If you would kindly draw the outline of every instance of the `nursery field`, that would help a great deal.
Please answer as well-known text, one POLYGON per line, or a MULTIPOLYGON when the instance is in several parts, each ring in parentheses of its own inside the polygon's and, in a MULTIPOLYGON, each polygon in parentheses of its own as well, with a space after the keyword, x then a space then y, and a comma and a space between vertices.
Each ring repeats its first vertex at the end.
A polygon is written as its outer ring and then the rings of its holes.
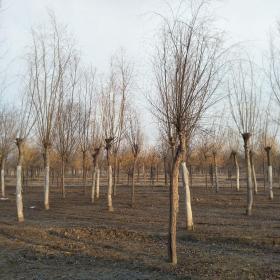
POLYGON ((195 177, 191 189, 195 231, 190 233, 186 232, 184 225, 183 190, 181 189, 177 240, 178 266, 173 266, 167 262, 167 239, 169 207, 168 197, 169 189, 157 183, 154 187, 137 184, 135 209, 130 207, 130 188, 125 184, 118 186, 117 196, 113 198, 114 212, 108 213, 106 205, 106 185, 104 179, 101 183, 101 197, 92 204, 90 200, 90 184, 86 196, 83 192, 83 188, 73 179, 66 181, 68 185, 66 199, 62 199, 59 191, 55 186, 51 186, 50 203, 50 211, 45 211, 43 205, 43 189, 41 181, 33 182, 24 191, 24 204, 25 222, 19 225, 16 218, 15 193, 14 180, 7 178, 7 200, 0 200, 0 279, 162 279, 280 279, 280 189, 275 185, 275 201, 269 201, 267 192, 260 186, 258 194, 254 196, 253 216, 249 217, 245 216, 246 196, 245 182, 241 181, 241 192, 235 192, 225 178, 221 183, 220 193, 216 194, 213 189, 204 187, 203 177, 195 177))

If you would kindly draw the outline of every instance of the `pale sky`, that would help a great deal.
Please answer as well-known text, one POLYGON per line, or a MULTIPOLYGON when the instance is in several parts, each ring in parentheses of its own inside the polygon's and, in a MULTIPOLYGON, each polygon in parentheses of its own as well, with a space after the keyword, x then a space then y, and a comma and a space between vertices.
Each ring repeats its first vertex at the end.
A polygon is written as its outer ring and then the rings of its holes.
MULTIPOLYGON (((89 0, 2 0, 2 10, 0 21, 0 35, 1 41, 6 51, 3 65, 9 65, 9 73, 14 74, 20 72, 21 59, 24 55, 26 46, 30 41, 30 30, 33 25, 46 21, 48 8, 54 11, 59 21, 68 25, 76 38, 85 60, 93 64, 99 72, 105 72, 110 58, 120 47, 126 49, 128 56, 135 62, 139 83, 144 86, 149 80, 152 66, 150 62, 155 35, 159 22, 159 17, 155 16, 154 12, 165 15, 168 9, 167 2, 171 3, 175 8, 177 0, 89 0)), ((276 21, 280 19, 280 0, 220 0, 215 3, 215 13, 219 18, 218 23, 221 28, 227 32, 227 36, 232 42, 243 41, 253 53, 260 57, 262 52, 268 47, 268 36, 270 29, 274 28, 276 21)), ((9 95, 12 100, 17 93, 19 86, 10 86, 9 95)), ((141 105, 145 106, 145 100, 141 105)), ((141 96, 139 100, 144 100, 141 96)))

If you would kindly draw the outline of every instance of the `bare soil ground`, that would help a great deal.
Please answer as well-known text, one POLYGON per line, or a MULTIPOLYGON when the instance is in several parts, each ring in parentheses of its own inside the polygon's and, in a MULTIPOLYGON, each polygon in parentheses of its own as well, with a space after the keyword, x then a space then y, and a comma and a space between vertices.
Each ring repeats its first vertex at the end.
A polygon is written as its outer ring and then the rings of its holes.
POLYGON ((0 200, 0 279, 154 279, 280 279, 280 190, 275 188, 275 201, 268 201, 268 194, 262 189, 255 197, 253 216, 249 217, 245 216, 246 192, 244 186, 239 193, 227 186, 228 182, 224 181, 218 195, 211 189, 206 190, 203 186, 202 178, 195 178, 192 189, 195 232, 186 233, 184 226, 183 189, 180 196, 181 201, 178 225, 178 266, 168 264, 166 251, 168 218, 168 189, 163 186, 156 186, 152 189, 148 186, 138 185, 136 191, 136 206, 133 210, 130 206, 130 189, 124 185, 118 187, 118 194, 113 200, 115 211, 109 214, 106 207, 106 185, 101 186, 101 197, 94 205, 90 203, 89 194, 85 196, 82 189, 73 182, 68 191, 66 199, 62 200, 56 187, 52 188, 49 211, 43 210, 43 189, 37 181, 24 192, 25 216, 25 224, 18 224, 16 218, 15 198, 13 180, 8 184, 7 191, 9 200, 0 200))

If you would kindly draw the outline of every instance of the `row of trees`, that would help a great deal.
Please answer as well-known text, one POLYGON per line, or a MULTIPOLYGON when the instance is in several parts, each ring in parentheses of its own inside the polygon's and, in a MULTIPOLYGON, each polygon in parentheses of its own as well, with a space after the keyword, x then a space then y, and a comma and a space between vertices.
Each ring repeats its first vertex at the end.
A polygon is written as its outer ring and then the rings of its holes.
MULTIPOLYGON (((191 1, 186 10, 191 12, 182 16, 173 13, 171 19, 163 17, 163 23, 160 31, 153 62, 153 68, 155 79, 155 89, 149 100, 154 115, 158 122, 161 140, 160 146, 157 150, 164 165, 166 182, 169 174, 170 198, 170 209, 168 243, 168 254, 171 263, 177 264, 176 241, 176 228, 179 203, 178 193, 180 169, 185 195, 186 230, 194 230, 188 167, 192 153, 199 148, 205 164, 211 154, 213 167, 213 184, 217 193, 219 189, 217 162, 221 156, 222 147, 226 146, 230 149, 236 172, 236 189, 239 190, 239 165, 237 155, 240 151, 239 139, 243 138, 247 185, 247 214, 252 215, 253 197, 253 184, 257 192, 257 184, 254 165, 255 142, 262 143, 267 156, 270 199, 273 199, 271 151, 276 139, 278 124, 275 118, 260 106, 262 100, 261 71, 248 56, 231 59, 231 55, 237 47, 227 47, 222 33, 217 31, 208 14, 208 1, 191 1), (224 105, 222 115, 231 115, 231 122, 213 112, 217 103, 224 105), (208 121, 211 114, 213 121, 208 121)), ((1 105, 0 119, 1 187, 3 197, 5 195, 4 169, 6 160, 12 149, 15 141, 18 149, 16 196, 18 218, 20 222, 24 221, 22 190, 22 169, 27 141, 35 143, 39 146, 44 160, 44 206, 47 211, 50 207, 50 154, 54 150, 60 161, 61 187, 62 197, 66 199, 65 178, 65 168, 79 151, 82 159, 83 183, 85 195, 88 175, 87 160, 90 153, 92 164, 92 182, 90 198, 92 202, 99 197, 100 161, 101 155, 106 154, 107 184, 107 205, 109 211, 113 211, 113 195, 117 195, 117 173, 120 155, 125 143, 132 155, 131 168, 132 172, 131 205, 135 206, 135 172, 140 153, 143 149, 143 133, 135 105, 133 92, 135 81, 134 67, 122 51, 112 58, 108 75, 100 77, 94 68, 83 63, 74 39, 65 27, 59 24, 51 13, 49 26, 32 29, 32 42, 26 55, 26 72, 23 77, 22 96, 22 104, 17 111, 1 105)), ((274 94, 279 104, 280 78, 278 66, 279 52, 275 43, 271 40, 270 71, 264 75, 267 81, 266 85, 274 94)), ((269 97, 269 106, 276 104, 273 99, 269 97)))
MULTIPOLYGON (((66 197, 65 185, 64 181, 65 167, 73 157, 77 150, 82 153, 83 179, 83 184, 86 189, 87 170, 86 165, 88 152, 92 155, 93 169, 93 179, 91 197, 93 202, 95 196, 99 197, 99 155, 102 149, 106 150, 107 157, 108 179, 108 210, 113 212, 112 196, 113 188, 116 195, 116 174, 118 156, 121 142, 127 142, 133 155, 135 165, 143 143, 143 136, 139 119, 131 101, 131 90, 133 83, 133 66, 127 59, 123 51, 112 58, 109 77, 97 82, 96 71, 91 67, 85 67, 82 63, 80 54, 77 50, 72 37, 65 26, 58 24, 54 15, 50 14, 50 22, 48 26, 32 29, 32 43, 27 54, 26 72, 23 78, 24 83, 22 97, 23 102, 18 110, 3 108, 0 118, 1 142, 1 174, 2 196, 5 196, 4 168, 6 160, 12 149, 15 141, 18 149, 17 176, 17 187, 16 185, 18 218, 21 223, 24 219, 23 212, 22 187, 22 167, 24 159, 24 148, 27 141, 38 142, 44 161, 44 206, 47 211, 50 207, 49 197, 50 187, 50 153, 54 149, 60 160, 62 197, 66 197), (113 165, 114 177, 111 171, 113 165)), ((134 195, 132 195, 132 205, 134 202, 134 195)))
POLYGON ((271 64, 268 73, 263 71, 253 63, 250 57, 242 52, 236 52, 237 46, 226 47, 224 39, 214 26, 209 16, 209 3, 205 1, 190 1, 191 4, 187 7, 191 12, 189 16, 173 15, 171 19, 164 18, 156 53, 154 64, 154 70, 156 78, 156 94, 151 100, 153 112, 157 119, 164 138, 170 150, 171 170, 170 193, 170 213, 168 247, 169 259, 173 264, 177 264, 176 241, 176 225, 178 209, 178 182, 180 165, 185 189, 186 229, 193 230, 193 224, 189 184, 189 173, 186 167, 186 161, 188 161, 188 152, 196 139, 203 137, 202 149, 204 149, 205 161, 208 148, 212 152, 214 167, 214 183, 216 191, 219 192, 216 158, 225 139, 224 135, 228 134, 229 144, 236 169, 236 187, 239 191, 239 165, 237 159, 239 138, 235 136, 239 133, 243 140, 247 183, 247 215, 252 215, 253 197, 253 184, 257 192, 257 183, 254 165, 254 148, 253 143, 260 138, 267 155, 269 190, 269 197, 273 200, 272 180, 271 149, 276 137, 279 117, 271 114, 271 103, 276 103, 272 100, 275 96, 279 104, 279 52, 276 44, 271 43, 270 58, 271 64), (222 115, 227 117, 217 117, 209 108, 214 106, 219 100, 223 100, 218 105, 224 104, 222 115), (273 92, 274 96, 266 97, 269 101, 269 112, 261 106, 265 98, 260 95, 268 89, 273 92), (211 147, 206 139, 209 135, 212 139, 211 147), (205 121, 210 116, 214 119, 213 123, 205 121))

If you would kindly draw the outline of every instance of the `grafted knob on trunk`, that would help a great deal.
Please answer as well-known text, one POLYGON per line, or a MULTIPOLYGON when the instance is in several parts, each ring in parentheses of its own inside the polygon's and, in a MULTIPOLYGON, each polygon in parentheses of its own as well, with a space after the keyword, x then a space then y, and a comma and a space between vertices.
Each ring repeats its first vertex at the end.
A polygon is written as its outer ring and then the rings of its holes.
POLYGON ((246 132, 242 134, 243 140, 246 142, 250 139, 251 135, 251 133, 247 132, 246 132))
POLYGON ((112 143, 114 139, 114 137, 109 137, 111 138, 106 138, 105 140, 106 146, 104 147, 108 150, 112 147, 112 143))

